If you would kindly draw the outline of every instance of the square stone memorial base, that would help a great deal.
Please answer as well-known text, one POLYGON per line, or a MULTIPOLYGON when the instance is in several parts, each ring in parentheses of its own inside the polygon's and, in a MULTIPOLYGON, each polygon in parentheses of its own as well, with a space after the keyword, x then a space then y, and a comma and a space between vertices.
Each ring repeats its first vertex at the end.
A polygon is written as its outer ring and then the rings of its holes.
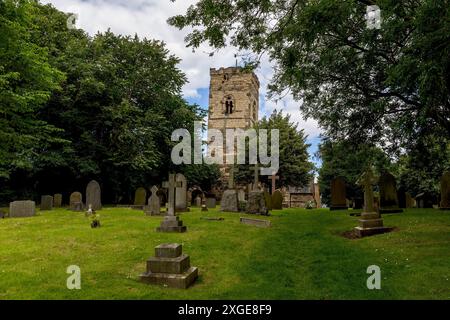
POLYGON ((180 221, 178 216, 165 216, 163 221, 161 223, 160 227, 156 228, 157 232, 170 232, 181 233, 186 232, 187 229, 186 226, 183 226, 183 222, 181 220, 180 221))
POLYGON ((359 221, 360 225, 354 229, 359 237, 364 237, 379 234, 390 232, 394 228, 383 226, 383 220, 378 213, 374 212, 368 213, 362 213, 359 221))
POLYGON ((157 285, 164 285, 175 288, 184 289, 188 288, 192 284, 194 283, 198 276, 198 267, 190 267, 190 259, 188 255, 182 254, 182 246, 178 244, 163 244, 155 248, 155 257, 151 257, 147 262, 147 272, 140 275, 141 282, 157 285))

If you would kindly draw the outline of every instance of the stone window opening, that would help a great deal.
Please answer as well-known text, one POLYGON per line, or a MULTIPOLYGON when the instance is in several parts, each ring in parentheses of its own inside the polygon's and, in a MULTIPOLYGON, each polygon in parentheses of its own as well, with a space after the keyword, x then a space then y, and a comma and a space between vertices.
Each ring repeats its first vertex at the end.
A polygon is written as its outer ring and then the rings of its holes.
POLYGON ((230 97, 228 97, 225 102, 225 114, 228 115, 233 113, 234 111, 234 106, 233 99, 230 97))

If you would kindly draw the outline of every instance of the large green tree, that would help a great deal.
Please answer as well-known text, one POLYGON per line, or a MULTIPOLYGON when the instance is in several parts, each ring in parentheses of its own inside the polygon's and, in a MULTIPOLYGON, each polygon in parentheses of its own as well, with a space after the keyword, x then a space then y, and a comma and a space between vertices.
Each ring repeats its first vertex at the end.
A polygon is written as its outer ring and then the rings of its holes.
MULTIPOLYGON (((417 137, 432 134, 449 139, 450 133, 450 62, 450 21, 448 1, 422 0, 265 0, 200 0, 184 14, 170 18, 168 23, 181 29, 189 27, 194 28, 186 38, 186 43, 194 48, 205 42, 217 50, 231 44, 242 50, 251 50, 258 57, 266 53, 275 65, 275 75, 270 87, 272 94, 279 94, 288 88, 296 98, 304 100, 301 109, 304 115, 316 119, 329 138, 351 140, 355 143, 374 142, 398 150, 413 143, 417 137), (380 30, 367 28, 365 16, 367 5, 377 4, 381 10, 382 21, 380 30)), ((259 63, 257 57, 252 63, 259 63)))

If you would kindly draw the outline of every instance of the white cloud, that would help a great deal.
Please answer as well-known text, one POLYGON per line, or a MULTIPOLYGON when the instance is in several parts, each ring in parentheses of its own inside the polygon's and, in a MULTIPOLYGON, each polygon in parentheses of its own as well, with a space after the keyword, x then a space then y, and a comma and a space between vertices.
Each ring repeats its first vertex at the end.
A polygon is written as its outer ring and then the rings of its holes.
MULTIPOLYGON (((50 3, 60 10, 78 14, 77 27, 84 29, 91 35, 105 31, 109 28, 115 33, 125 35, 132 35, 137 34, 141 37, 163 40, 171 52, 182 59, 179 67, 184 71, 188 78, 189 82, 183 89, 183 94, 187 97, 199 97, 198 89, 209 87, 209 68, 227 67, 236 64, 234 55, 238 51, 233 48, 228 48, 211 57, 207 54, 212 50, 205 45, 194 52, 185 46, 184 39, 190 30, 179 30, 168 25, 166 21, 171 16, 184 13, 189 6, 197 2, 197 0, 178 0, 174 3, 168 0, 42 0, 41 3, 50 3)), ((300 128, 304 128, 311 139, 321 134, 317 124, 314 120, 304 121, 299 109, 300 104, 288 96, 282 99, 283 110, 291 114, 292 120, 298 122, 300 128)), ((262 64, 257 73, 261 83, 261 94, 264 98, 273 72, 271 63, 265 57, 262 64)), ((280 109, 281 104, 277 105, 272 101, 266 101, 264 110, 260 111, 264 114, 269 114, 276 107, 280 109)))

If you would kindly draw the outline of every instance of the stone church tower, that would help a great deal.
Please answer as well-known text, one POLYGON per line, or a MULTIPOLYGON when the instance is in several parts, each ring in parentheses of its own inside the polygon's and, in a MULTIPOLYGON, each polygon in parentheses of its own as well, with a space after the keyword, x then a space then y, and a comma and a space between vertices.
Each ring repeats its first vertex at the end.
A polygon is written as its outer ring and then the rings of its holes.
MULTIPOLYGON (((208 129, 217 129, 222 131, 225 138, 224 129, 247 129, 253 127, 258 120, 259 106, 259 91, 260 83, 255 73, 245 71, 239 67, 228 67, 230 68, 210 69, 209 107, 208 122, 208 129)), ((228 178, 228 168, 226 165, 221 167, 223 183, 228 178)), ((224 158, 225 156, 225 145, 224 147, 224 158)))

